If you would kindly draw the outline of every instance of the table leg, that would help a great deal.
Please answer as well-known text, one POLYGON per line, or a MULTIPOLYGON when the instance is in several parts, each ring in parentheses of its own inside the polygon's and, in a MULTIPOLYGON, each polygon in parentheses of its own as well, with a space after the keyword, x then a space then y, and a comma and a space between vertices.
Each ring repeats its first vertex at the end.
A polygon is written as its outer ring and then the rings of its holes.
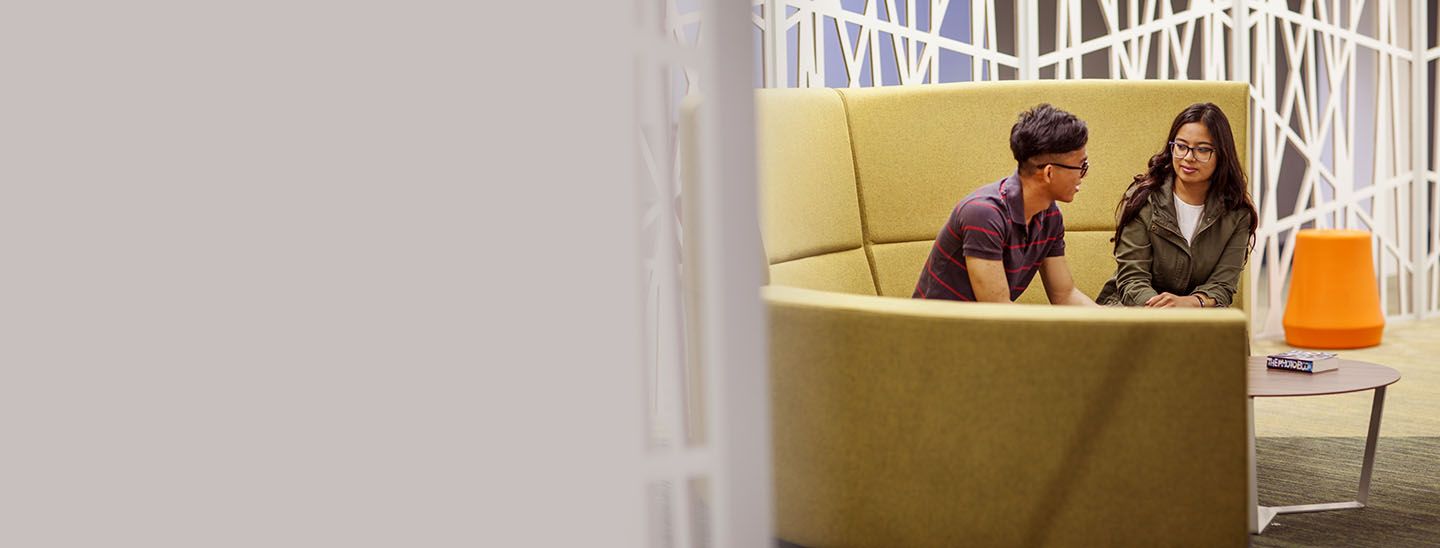
POLYGON ((1357 502, 1363 506, 1367 501, 1378 435, 1383 409, 1386 387, 1382 386, 1375 389, 1364 457, 1357 498, 1357 502))
POLYGON ((1356 501, 1271 507, 1259 506, 1256 485, 1253 398, 1250 398, 1249 416, 1250 444, 1250 496, 1255 509, 1250 518, 1250 529, 1253 534, 1260 534, 1273 518, 1279 514, 1311 512, 1363 508, 1367 500, 1374 458, 1384 403, 1385 387, 1381 386, 1375 389, 1358 493, 1356 501))
POLYGON ((1250 396, 1247 400, 1247 448, 1248 478, 1247 482, 1249 506, 1248 521, 1249 531, 1253 534, 1260 534, 1276 514, 1268 508, 1262 507, 1258 504, 1257 473, 1256 458, 1256 441, 1254 419, 1254 398, 1250 396))

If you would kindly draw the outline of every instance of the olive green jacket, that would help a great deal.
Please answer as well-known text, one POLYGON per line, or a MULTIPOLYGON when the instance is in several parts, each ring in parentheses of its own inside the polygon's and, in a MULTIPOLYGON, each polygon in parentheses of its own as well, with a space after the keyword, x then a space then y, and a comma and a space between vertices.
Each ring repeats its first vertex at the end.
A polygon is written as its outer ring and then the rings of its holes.
POLYGON ((1148 203, 1141 208, 1137 217, 1126 224, 1115 245, 1116 271, 1095 299, 1101 305, 1141 305, 1162 291, 1181 296, 1202 293, 1214 301, 1217 307, 1231 306, 1248 253, 1251 212, 1246 208, 1222 212, 1217 192, 1209 192, 1192 243, 1187 243, 1178 226, 1173 197, 1173 180, 1168 178, 1148 196, 1148 203))

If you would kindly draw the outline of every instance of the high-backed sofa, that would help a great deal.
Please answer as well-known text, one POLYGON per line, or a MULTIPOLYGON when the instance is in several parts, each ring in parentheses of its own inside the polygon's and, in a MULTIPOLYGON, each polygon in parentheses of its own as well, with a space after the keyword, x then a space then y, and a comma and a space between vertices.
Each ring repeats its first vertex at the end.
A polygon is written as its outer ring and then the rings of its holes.
MULTIPOLYGON (((763 293, 770 313, 777 533, 785 541, 806 546, 1244 546, 1247 542, 1246 319, 1239 310, 1090 309, 909 299, 937 232, 962 196, 1015 170, 1007 139, 1018 112, 1046 101, 1088 122, 1090 170, 1074 203, 1060 205, 1067 227, 1067 258, 1080 290, 1093 297, 1115 269, 1111 251, 1115 205, 1131 178, 1161 146, 1174 115, 1193 102, 1214 101, 1229 115, 1240 151, 1247 151, 1247 92, 1244 83, 1075 81, 978 83, 856 89, 760 90, 756 98, 762 230, 771 284, 763 293)), ((1039 276, 1020 302, 1046 302, 1039 276)))

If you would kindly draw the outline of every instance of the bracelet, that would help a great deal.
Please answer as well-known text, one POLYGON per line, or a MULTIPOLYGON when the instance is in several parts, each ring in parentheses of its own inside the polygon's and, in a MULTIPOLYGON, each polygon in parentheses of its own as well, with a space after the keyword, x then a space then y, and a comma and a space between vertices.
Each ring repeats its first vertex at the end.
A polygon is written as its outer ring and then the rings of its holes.
POLYGON ((1199 294, 1194 295, 1200 303, 1200 307, 1206 307, 1206 303, 1203 297, 1199 294))

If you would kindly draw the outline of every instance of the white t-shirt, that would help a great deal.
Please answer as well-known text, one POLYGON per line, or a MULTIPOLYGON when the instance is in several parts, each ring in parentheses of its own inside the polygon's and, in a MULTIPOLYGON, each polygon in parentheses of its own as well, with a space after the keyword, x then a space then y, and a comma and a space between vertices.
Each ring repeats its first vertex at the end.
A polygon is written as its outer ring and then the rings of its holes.
POLYGON ((1198 226, 1203 210, 1203 205, 1191 205, 1184 202, 1177 194, 1173 194, 1174 198, 1179 227, 1188 244, 1191 243, 1198 226))

